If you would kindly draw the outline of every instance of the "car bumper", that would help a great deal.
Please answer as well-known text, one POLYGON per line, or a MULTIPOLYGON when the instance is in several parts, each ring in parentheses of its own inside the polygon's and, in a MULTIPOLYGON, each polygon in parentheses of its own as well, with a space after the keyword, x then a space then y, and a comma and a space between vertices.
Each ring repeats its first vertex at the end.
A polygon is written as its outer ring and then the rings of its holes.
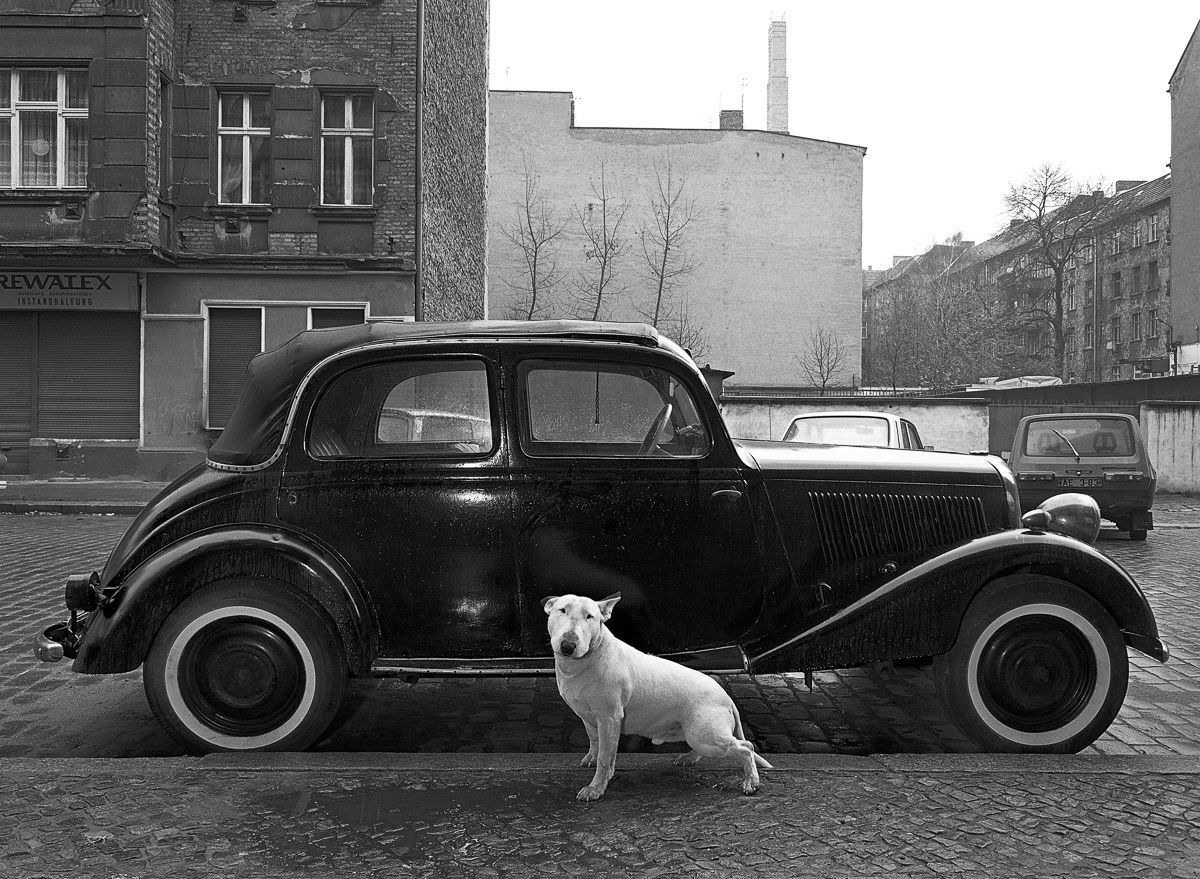
POLYGON ((93 573, 68 576, 65 591, 65 603, 70 615, 66 621, 56 623, 48 627, 34 637, 34 655, 39 661, 56 662, 65 657, 74 659, 77 655, 79 646, 87 630, 91 613, 98 608, 101 600, 98 573, 93 573))

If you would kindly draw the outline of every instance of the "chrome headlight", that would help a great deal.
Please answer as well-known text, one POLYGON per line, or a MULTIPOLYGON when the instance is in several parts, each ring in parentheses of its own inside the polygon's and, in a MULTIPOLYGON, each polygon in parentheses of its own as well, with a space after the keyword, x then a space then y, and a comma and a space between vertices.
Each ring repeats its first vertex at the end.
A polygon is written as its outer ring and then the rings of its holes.
POLYGON ((1077 493, 1064 493, 1049 498, 1037 508, 1026 513, 1021 520, 1026 528, 1063 534, 1093 545, 1099 534, 1101 517, 1098 505, 1094 499, 1088 495, 1077 493))

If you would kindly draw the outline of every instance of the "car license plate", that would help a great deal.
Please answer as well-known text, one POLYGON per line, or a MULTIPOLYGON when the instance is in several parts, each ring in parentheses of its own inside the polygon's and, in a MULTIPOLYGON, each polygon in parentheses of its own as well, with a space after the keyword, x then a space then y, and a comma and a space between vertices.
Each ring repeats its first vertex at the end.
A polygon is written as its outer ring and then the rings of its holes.
POLYGON ((1060 477, 1056 483, 1062 487, 1076 487, 1080 488, 1101 487, 1103 480, 1099 478, 1083 477, 1060 477))

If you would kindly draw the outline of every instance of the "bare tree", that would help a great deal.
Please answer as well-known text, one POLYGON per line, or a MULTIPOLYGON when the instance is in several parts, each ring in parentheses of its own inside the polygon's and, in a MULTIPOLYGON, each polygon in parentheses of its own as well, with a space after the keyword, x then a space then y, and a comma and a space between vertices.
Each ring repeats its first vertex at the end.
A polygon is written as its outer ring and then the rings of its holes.
POLYGON ((831 379, 840 372, 846 361, 849 353, 848 349, 839 336, 822 326, 811 328, 808 338, 808 350, 797 357, 801 368, 815 387, 819 387, 822 397, 831 379))
POLYGON ((660 316, 657 327, 682 347, 686 349, 695 361, 699 361, 710 353, 710 345, 705 329, 692 315, 688 298, 685 294, 670 304, 670 308, 660 316))
POLYGON ((566 221, 559 221, 540 189, 540 176, 526 154, 522 153, 524 192, 512 222, 501 230, 506 239, 514 246, 519 254, 521 270, 516 278, 506 278, 506 283, 514 292, 514 299, 509 308, 509 316, 515 319, 531 320, 548 318, 552 311, 551 299, 556 285, 562 281, 563 275, 559 268, 556 242, 565 231, 566 221))
POLYGON ((647 306, 638 308, 645 319, 657 328, 661 320, 675 308, 674 295, 681 280, 694 271, 695 265, 685 247, 687 230, 696 215, 695 200, 685 195, 686 179, 676 173, 671 159, 668 155, 663 162, 654 162, 655 180, 647 193, 650 206, 650 220, 639 232, 645 265, 646 277, 650 284, 650 298, 647 306))
POLYGON ((1030 239, 1011 269, 1009 301, 1015 303, 1012 307, 1012 329, 1017 332, 1047 334, 1055 374, 1064 378, 1064 359, 1066 339, 1064 316, 1064 294, 1068 273, 1091 242, 1092 225, 1107 200, 1094 187, 1077 184, 1061 167, 1043 164, 1020 183, 1012 186, 1006 198, 1010 218, 1019 222, 1030 239))
POLYGON ((879 287, 872 293, 869 304, 871 325, 878 328, 872 339, 871 369, 866 379, 873 384, 892 387, 893 391, 900 386, 911 386, 918 383, 921 340, 919 310, 921 290, 916 278, 902 277, 879 287))
POLYGON ((627 243, 620 233, 629 207, 627 201, 610 192, 605 163, 601 163, 599 181, 593 178, 590 182, 591 199, 577 213, 585 245, 585 263, 579 273, 576 287, 573 293, 573 312, 575 317, 597 321, 612 312, 611 300, 624 293, 626 288, 619 283, 619 262, 627 247, 627 243))

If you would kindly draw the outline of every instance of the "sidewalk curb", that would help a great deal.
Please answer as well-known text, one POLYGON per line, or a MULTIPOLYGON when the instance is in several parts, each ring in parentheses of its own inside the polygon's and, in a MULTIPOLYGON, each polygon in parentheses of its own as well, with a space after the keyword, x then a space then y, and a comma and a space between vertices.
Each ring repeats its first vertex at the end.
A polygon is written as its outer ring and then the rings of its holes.
MULTIPOLYGON (((577 753, 498 754, 486 753, 430 754, 368 752, 364 753, 283 753, 215 754, 199 757, 131 758, 0 758, 0 771, 10 776, 15 774, 84 777, 104 773, 162 775, 178 780, 188 773, 331 773, 348 774, 468 772, 547 772, 567 774, 579 770, 577 753)), ((1192 756, 1137 756, 1006 754, 909 754, 873 756, 766 754, 774 769, 763 772, 855 774, 880 773, 913 775, 964 774, 1079 775, 1171 775, 1200 776, 1200 763, 1192 756)), ((617 769, 676 771, 669 754, 620 754, 617 769)), ((724 766, 726 761, 705 761, 712 769, 724 766)))
POLYGON ((100 515, 104 514, 136 516, 145 506, 145 502, 77 501, 52 502, 48 501, 0 501, 0 514, 51 514, 66 515, 85 514, 100 515))

